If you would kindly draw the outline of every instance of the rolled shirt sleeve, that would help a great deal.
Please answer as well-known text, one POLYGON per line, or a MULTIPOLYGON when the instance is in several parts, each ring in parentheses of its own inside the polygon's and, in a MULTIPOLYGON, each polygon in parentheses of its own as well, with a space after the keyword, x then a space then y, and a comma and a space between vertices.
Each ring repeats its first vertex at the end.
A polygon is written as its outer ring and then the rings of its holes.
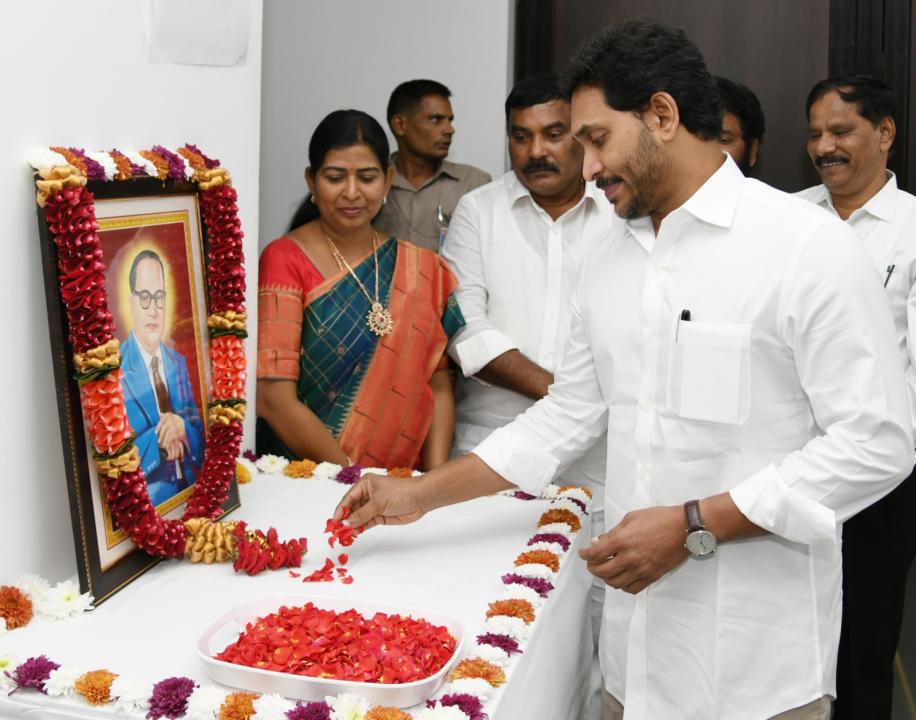
POLYGON ((455 294, 466 323, 451 339, 448 350, 449 354, 460 366, 464 377, 473 376, 499 355, 518 347, 517 343, 488 320, 487 313, 488 296, 480 235, 479 212, 476 197, 472 194, 464 197, 460 200, 449 224, 447 239, 443 247, 442 254, 459 280, 459 284, 455 294))
POLYGON ((760 527, 789 540, 807 544, 839 542, 842 523, 892 490, 911 471, 914 460, 912 429, 904 373, 900 363, 893 321, 881 284, 870 266, 870 260, 852 230, 839 221, 830 221, 816 227, 808 238, 799 243, 782 288, 777 319, 784 344, 791 350, 801 386, 808 397, 814 418, 822 432, 796 451, 738 483, 729 493, 742 513, 760 527))
POLYGON ((498 474, 530 494, 538 494, 565 468, 581 456, 607 430, 607 407, 596 373, 592 354, 579 309, 579 299, 575 298, 572 305, 572 323, 568 347, 548 394, 509 424, 496 430, 474 449, 473 453, 498 474))

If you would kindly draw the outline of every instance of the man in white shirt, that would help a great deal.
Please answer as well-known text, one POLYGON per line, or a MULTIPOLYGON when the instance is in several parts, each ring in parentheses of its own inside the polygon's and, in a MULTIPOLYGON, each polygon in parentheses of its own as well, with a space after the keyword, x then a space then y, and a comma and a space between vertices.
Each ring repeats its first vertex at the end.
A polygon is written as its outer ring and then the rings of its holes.
MULTIPOLYGON (((892 309, 901 363, 905 371, 913 421, 916 426, 916 365, 913 358, 916 345, 916 197, 898 189, 895 175, 887 169, 888 156, 895 137, 893 92, 877 78, 855 75, 827 79, 815 85, 808 97, 809 140, 806 149, 823 182, 798 194, 846 221, 860 239, 878 271, 892 309)), ((893 491, 846 522, 843 533, 843 617, 839 648, 835 720, 869 717, 878 720, 892 716, 893 666, 901 625, 907 574, 916 549, 916 479, 912 474, 893 491)))
POLYGON ((369 474, 345 495, 337 514, 350 507, 354 526, 411 521, 433 508, 515 484, 532 493, 548 483, 558 467, 607 429, 606 534, 580 553, 593 573, 624 592, 608 591, 601 635, 607 718, 639 719, 744 720, 829 718, 840 620, 840 533, 843 521, 891 490, 914 465, 913 438, 890 312, 861 244, 850 229, 821 209, 745 177, 720 148, 721 112, 714 82, 696 46, 678 29, 638 19, 604 31, 580 48, 564 76, 576 136, 585 148, 583 175, 596 181, 627 223, 588 257, 574 295, 571 339, 548 396, 508 426, 497 430, 472 453, 439 467, 409 486, 369 474))
MULTIPOLYGON (((454 457, 469 452, 497 428, 509 423, 546 394, 569 337, 571 321, 570 300, 581 262, 591 246, 619 220, 595 185, 582 180, 582 146, 571 136, 569 103, 561 94, 557 75, 537 75, 516 83, 505 103, 508 148, 512 169, 498 179, 463 196, 454 212, 442 253, 460 280, 456 296, 467 324, 450 340, 449 353, 463 371, 456 388, 454 457)), ((593 537, 602 534, 606 451, 603 437, 561 475, 563 482, 587 486, 593 494, 591 525, 593 537)), ((605 584, 595 579, 590 605, 596 643, 601 621, 605 584)), ((594 686, 599 686, 597 665, 594 686)))

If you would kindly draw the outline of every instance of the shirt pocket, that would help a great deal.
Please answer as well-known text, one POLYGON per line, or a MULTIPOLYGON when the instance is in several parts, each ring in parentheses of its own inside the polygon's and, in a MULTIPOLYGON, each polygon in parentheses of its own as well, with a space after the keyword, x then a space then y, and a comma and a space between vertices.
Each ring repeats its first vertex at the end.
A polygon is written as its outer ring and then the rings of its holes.
POLYGON ((700 322, 680 320, 676 324, 669 364, 667 404, 674 414, 684 419, 723 424, 739 425, 744 423, 749 417, 751 384, 750 359, 752 325, 745 323, 700 322))

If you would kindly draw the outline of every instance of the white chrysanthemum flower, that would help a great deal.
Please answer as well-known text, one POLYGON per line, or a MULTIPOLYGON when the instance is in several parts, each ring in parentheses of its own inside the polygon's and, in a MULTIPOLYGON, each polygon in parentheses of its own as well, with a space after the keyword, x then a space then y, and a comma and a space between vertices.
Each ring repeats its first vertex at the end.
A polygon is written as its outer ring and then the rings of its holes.
POLYGON ((581 507, 571 500, 562 496, 550 504, 550 509, 564 509, 574 513, 580 520, 587 516, 587 513, 583 511, 581 507))
POLYGON ((189 697, 185 717, 189 720, 217 720, 220 709, 227 696, 227 691, 212 685, 203 685, 196 688, 189 697))
POLYGON ((482 701, 492 696, 496 690, 489 682, 481 678, 464 678, 453 680, 447 688, 447 693, 468 694, 478 697, 482 701))
POLYGON ((367 474, 383 475, 387 475, 387 469, 383 468, 373 467, 368 468, 362 468, 360 474, 361 477, 367 474))
POLYGON ((8 631, 7 624, 5 618, 0 617, 0 637, 3 637, 8 631))
POLYGON ((261 473, 268 474, 280 474, 289 463, 289 459, 271 454, 266 454, 259 457, 255 464, 257 468, 261 473))
POLYGON ((39 604, 50 590, 50 586, 47 580, 37 575, 27 575, 14 582, 15 586, 28 596, 34 604, 39 604))
POLYGON ((520 642, 526 642, 530 636, 530 627, 520 618, 500 615, 488 618, 485 623, 485 631, 490 633, 507 635, 520 642))
POLYGON ((105 180, 112 181, 117 173, 117 167, 113 159, 109 153, 105 152, 86 152, 86 156, 98 163, 102 166, 105 176, 105 180))
POLYGON ((53 620, 61 620, 79 615, 92 608, 93 596, 88 593, 80 593, 78 584, 70 579, 59 583, 47 592, 43 599, 38 605, 39 614, 45 618, 53 620))
POLYGON ((333 480, 335 478, 342 468, 340 465, 328 462, 320 462, 313 471, 313 478, 324 480, 333 480))
POLYGON ((124 676, 118 676, 113 681, 110 690, 110 694, 116 709, 128 714, 148 709, 148 701, 153 691, 153 683, 124 676))
POLYGON ((336 696, 329 696, 324 699, 331 708, 331 712, 330 716, 331 720, 362 720, 369 709, 369 702, 362 697, 358 695, 350 693, 342 693, 336 696))
POLYGON ((553 500, 557 498, 560 493, 560 486, 556 484, 552 483, 546 486, 542 492, 541 496, 548 500, 553 500))
POLYGON ((542 541, 538 541, 526 547, 526 551, 530 551, 543 550, 551 552, 555 554, 560 558, 562 558, 566 551, 562 548, 564 547, 558 543, 542 541))
POLYGON ((552 523, 548 523, 537 528, 538 533, 558 533, 566 535, 573 535, 575 532, 569 524, 565 522, 556 522, 552 523))
POLYGON ((144 173, 152 177, 158 177, 158 170, 154 164, 149 160, 140 155, 139 152, 130 150, 121 150, 122 154, 133 164, 142 168, 144 173))
POLYGON ((496 646, 485 644, 479 644, 473 649, 473 654, 468 657, 477 657, 494 664, 504 667, 509 663, 510 658, 507 652, 501 648, 496 646))
POLYGON ((253 475, 257 473, 258 471, 256 464, 250 460, 246 458, 239 456, 236 461, 237 464, 242 466, 250 472, 253 475))
POLYGON ((27 156, 27 160, 29 164, 33 169, 38 170, 45 168, 50 168, 56 166, 64 166, 68 164, 66 158, 61 154, 46 147, 36 147, 29 150, 27 156))
POLYGON ((573 498, 581 501, 587 506, 591 503, 591 499, 587 493, 580 487, 571 487, 573 488, 568 488, 559 493, 559 497, 564 498, 573 498))
POLYGON ((57 697, 69 697, 73 695, 75 682, 86 671, 81 668, 70 665, 64 665, 57 669, 52 671, 44 685, 47 695, 57 697))
POLYGON ((176 151, 172 151, 182 159, 184 167, 184 176, 186 180, 192 180, 194 176, 196 171, 191 165, 187 158, 179 154, 176 149, 176 151))
POLYGON ((253 701, 253 707, 255 711, 255 717, 265 720, 287 720, 287 712, 295 707, 294 703, 277 694, 268 694, 260 696, 253 701))
POLYGON ((436 707, 430 708, 424 708, 413 716, 415 720, 468 720, 469 716, 456 706, 447 706, 437 705, 436 707))
POLYGON ((7 674, 12 675, 21 662, 17 656, 10 654, 0 654, 0 692, 5 694, 15 688, 16 684, 7 674))
POLYGON ((543 599, 537 591, 525 585, 517 583, 510 583, 505 586, 504 595, 504 599, 517 599, 529 601, 535 608, 542 606, 543 599))
POLYGON ((514 573, 527 577, 542 578, 550 581, 554 580, 556 575, 553 570, 547 566, 539 563, 527 563, 518 566, 514 569, 514 573))

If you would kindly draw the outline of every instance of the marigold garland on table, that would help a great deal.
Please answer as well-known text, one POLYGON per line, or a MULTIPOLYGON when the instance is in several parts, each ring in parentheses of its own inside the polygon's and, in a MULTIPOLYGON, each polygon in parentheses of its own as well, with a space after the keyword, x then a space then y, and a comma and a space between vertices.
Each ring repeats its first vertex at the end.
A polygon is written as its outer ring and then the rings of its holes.
MULTIPOLYGON (((237 196, 227 172, 191 144, 173 152, 159 145, 137 152, 88 153, 76 148, 54 147, 37 155, 37 198, 58 251, 58 275, 61 297, 65 306, 84 415, 104 483, 105 499, 117 523, 137 546, 154 557, 181 558, 189 550, 191 533, 184 522, 199 518, 212 520, 219 516, 235 473, 245 411, 246 361, 244 347, 246 315, 244 305, 245 280, 241 225, 238 218, 237 196), (197 183, 199 203, 208 238, 207 277, 212 383, 209 411, 210 427, 203 464, 181 520, 165 519, 158 514, 149 497, 123 398, 121 361, 105 285, 105 272, 92 193, 85 187, 87 178, 102 181, 126 181, 150 172, 159 179, 192 180, 197 183)), ((230 559, 217 553, 197 555, 205 562, 230 559)), ((299 566, 302 553, 287 552, 286 560, 299 566)), ((277 556, 274 552, 265 566, 273 567, 277 556)))

